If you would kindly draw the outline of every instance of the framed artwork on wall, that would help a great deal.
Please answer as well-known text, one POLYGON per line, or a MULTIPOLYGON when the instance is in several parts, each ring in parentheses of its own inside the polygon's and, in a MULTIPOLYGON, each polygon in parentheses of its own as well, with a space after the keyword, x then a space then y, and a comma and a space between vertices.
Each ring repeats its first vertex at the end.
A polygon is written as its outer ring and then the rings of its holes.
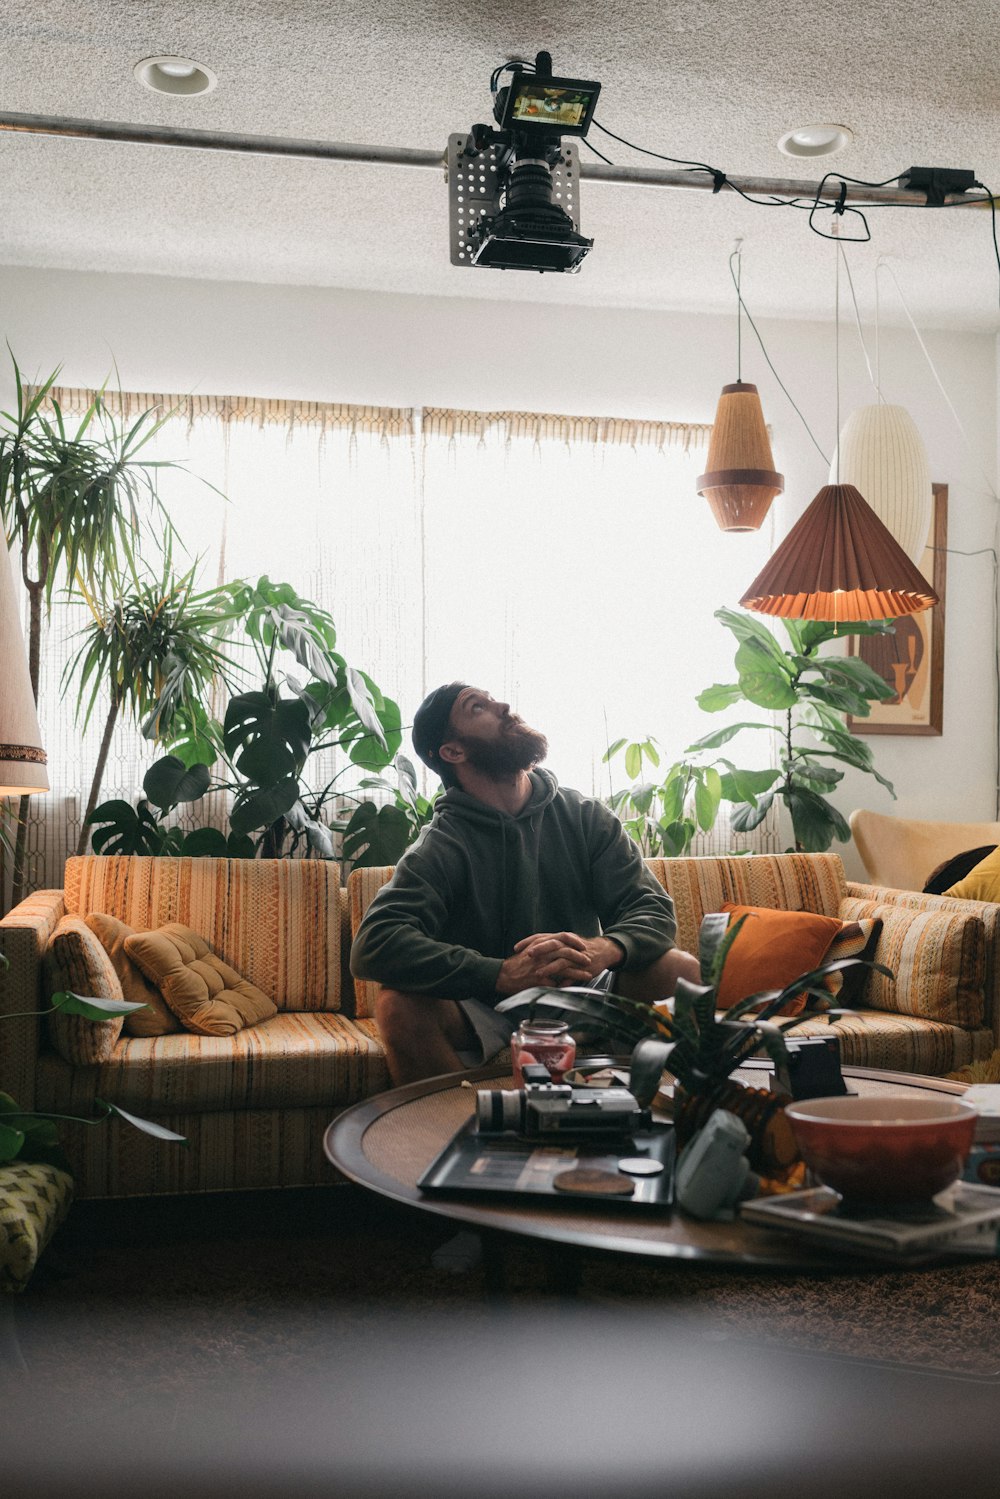
POLYGON ((947 521, 948 486, 934 483, 932 512, 926 547, 917 564, 922 574, 930 581, 941 602, 933 608, 896 621, 895 635, 850 638, 850 651, 872 666, 894 690, 894 698, 873 704, 870 718, 848 718, 848 729, 856 735, 881 734, 941 736, 943 729, 943 711, 947 521))

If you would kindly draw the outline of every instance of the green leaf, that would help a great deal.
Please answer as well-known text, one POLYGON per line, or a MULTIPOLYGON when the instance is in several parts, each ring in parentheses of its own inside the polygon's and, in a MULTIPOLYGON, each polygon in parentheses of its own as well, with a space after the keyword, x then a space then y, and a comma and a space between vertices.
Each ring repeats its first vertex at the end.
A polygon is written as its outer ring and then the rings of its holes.
POLYGON ((745 697, 755 705, 774 710, 781 710, 793 707, 798 703, 798 695, 789 678, 787 663, 776 664, 771 653, 763 651, 755 641, 747 641, 740 646, 736 656, 736 666, 739 673, 740 686, 745 697))
POLYGON ((730 915, 725 912, 714 912, 705 914, 699 928, 699 958, 701 979, 704 984, 711 984, 716 981, 715 966, 716 957, 725 939, 729 925, 730 915))
POLYGON ((300 788, 297 777, 290 777, 276 785, 239 794, 230 813, 230 824, 234 833, 241 836, 269 826, 285 815, 299 798, 300 788))
POLYGON ((756 805, 748 803, 735 806, 730 816, 730 823, 733 831, 743 833, 751 831, 763 822, 773 802, 775 793, 770 791, 758 798, 756 805))
POLYGON ((87 821, 95 827, 91 842, 94 853, 126 855, 156 855, 161 852, 165 837, 165 831, 150 811, 147 802, 141 801, 136 809, 120 798, 99 805, 87 821))
POLYGON ((705 832, 710 831, 715 822, 722 796, 721 780, 718 772, 711 767, 706 767, 695 787, 695 806, 697 822, 701 830, 705 832))
MULTIPOLYGON (((25 1133, 7 1124, 0 1120, 0 1164, 6 1164, 17 1158, 25 1142, 25 1133)), ((0 1093, 0 1109, 7 1096, 0 1093)))
POLYGON ((646 1037, 639 1041, 632 1052, 629 1081, 630 1090, 642 1108, 649 1108, 655 1097, 671 1053, 675 1044, 655 1037, 646 1037))
POLYGON ((211 777, 208 765, 198 764, 188 769, 181 758, 171 754, 154 763, 147 772, 143 781, 143 789, 148 800, 163 811, 168 811, 182 803, 189 803, 200 799, 208 789, 211 777))
POLYGON ((731 802, 746 802, 755 808, 758 796, 769 790, 779 778, 780 770, 742 770, 734 767, 729 771, 721 775, 721 790, 722 798, 731 802))
POLYGON ((784 651, 767 628, 756 616, 722 608, 714 612, 714 617, 733 633, 740 643, 753 643, 761 650, 770 654, 778 664, 784 665, 784 651))
POLYGON ((688 851, 697 829, 696 824, 691 819, 681 819, 669 823, 665 826, 661 826, 661 840, 665 857, 680 857, 688 851))
POLYGON ((396 805, 377 807, 372 803, 362 803, 352 816, 343 833, 342 845, 344 857, 355 868, 395 865, 408 843, 410 835, 410 823, 404 811, 396 805))
POLYGON ((610 745, 605 753, 602 757, 602 763, 607 763, 624 747, 627 742, 626 738, 619 738, 610 745))
POLYGON ((71 991, 62 991, 52 995, 50 1002, 52 1009, 62 1013, 80 1016, 95 1021, 102 1021, 114 1017, 127 1015, 139 1009, 148 1008, 145 1003, 101 998, 80 996, 71 991))
POLYGON ((625 755, 625 770, 630 779, 636 779, 641 772, 642 762, 641 746, 637 743, 630 743, 627 747, 625 755))
POLYGON ((94 1104, 121 1118, 138 1130, 160 1140, 184 1144, 188 1143, 187 1138, 156 1122, 139 1117, 123 1109, 117 1105, 95 1097, 94 1104))
POLYGON ((829 680, 845 681, 866 699, 887 700, 895 696, 895 690, 866 662, 858 657, 823 657, 812 664, 829 680))
POLYGON ((686 749, 685 753, 695 753, 720 747, 727 743, 743 730, 748 729, 763 729, 774 731, 775 725, 755 722, 741 722, 713 732, 696 741, 686 749))
POLYGON ((723 710, 736 703, 744 700, 743 687, 738 683, 733 684, 715 684, 702 691, 696 698, 697 705, 705 712, 715 712, 723 710))
POLYGON ((226 857, 229 851, 226 835, 219 829, 212 827, 204 827, 188 832, 184 838, 181 851, 184 856, 197 857, 226 857))
POLYGON ((831 767, 814 765, 808 760, 798 760, 795 764, 792 772, 794 783, 803 783, 812 789, 832 789, 842 781, 844 773, 831 767))
POLYGON ((826 852, 834 839, 848 843, 851 837, 850 828, 839 812, 821 796, 805 788, 793 787, 788 790, 785 799, 790 812, 797 845, 805 852, 826 852))

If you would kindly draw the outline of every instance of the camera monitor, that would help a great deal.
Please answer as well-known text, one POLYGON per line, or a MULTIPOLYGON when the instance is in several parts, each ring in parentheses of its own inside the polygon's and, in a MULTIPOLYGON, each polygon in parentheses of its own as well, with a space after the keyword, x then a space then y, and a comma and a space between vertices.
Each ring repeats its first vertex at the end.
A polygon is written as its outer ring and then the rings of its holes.
POLYGON ((601 86, 599 82, 548 77, 543 79, 528 74, 516 74, 509 87, 500 123, 501 128, 516 131, 544 130, 564 135, 585 135, 590 125, 601 86))

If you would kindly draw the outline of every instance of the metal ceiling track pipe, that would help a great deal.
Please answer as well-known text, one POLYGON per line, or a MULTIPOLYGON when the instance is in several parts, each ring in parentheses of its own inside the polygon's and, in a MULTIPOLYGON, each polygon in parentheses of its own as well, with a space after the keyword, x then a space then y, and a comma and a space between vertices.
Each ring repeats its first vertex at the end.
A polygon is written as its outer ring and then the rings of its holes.
MULTIPOLYGON (((396 166, 445 171, 444 152, 222 132, 180 129, 172 127, 14 113, 0 113, 0 130, 5 132, 278 157, 396 166)), ((896 187, 862 188, 847 184, 844 196, 840 180, 831 180, 818 192, 818 183, 807 180, 734 177, 723 184, 722 190, 739 191, 753 195, 816 200, 923 206, 923 195, 896 187)), ((632 185, 687 190, 714 191, 717 182, 710 172, 585 163, 580 170, 580 178, 615 185, 632 185)), ((989 197, 950 193, 945 199, 946 206, 976 206, 989 201, 989 197)))

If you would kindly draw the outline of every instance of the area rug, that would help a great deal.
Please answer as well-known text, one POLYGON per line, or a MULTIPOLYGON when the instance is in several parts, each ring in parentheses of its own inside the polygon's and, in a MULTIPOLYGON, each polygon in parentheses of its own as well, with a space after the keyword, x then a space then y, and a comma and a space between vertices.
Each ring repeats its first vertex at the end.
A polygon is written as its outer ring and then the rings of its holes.
MULTIPOLYGON (((293 1369, 319 1355, 334 1329, 361 1329, 372 1315, 433 1313, 476 1334, 477 1320, 496 1311, 481 1262, 455 1274, 436 1268, 431 1257, 454 1228, 344 1187, 202 1198, 77 1204, 32 1286, 17 1302, 15 1327, 25 1364, 56 1393, 74 1391, 101 1370, 102 1398, 126 1398, 138 1387, 166 1392, 226 1373, 246 1376, 264 1369, 293 1369)), ((958 1262, 909 1271, 846 1269, 841 1273, 800 1275, 636 1261, 606 1256, 584 1256, 572 1307, 676 1310, 706 1339, 982 1380, 1000 1380, 1000 1264, 995 1260, 958 1262)), ((507 1305, 518 1312, 551 1307, 558 1299, 560 1266, 541 1244, 511 1240, 505 1256, 507 1305)))

